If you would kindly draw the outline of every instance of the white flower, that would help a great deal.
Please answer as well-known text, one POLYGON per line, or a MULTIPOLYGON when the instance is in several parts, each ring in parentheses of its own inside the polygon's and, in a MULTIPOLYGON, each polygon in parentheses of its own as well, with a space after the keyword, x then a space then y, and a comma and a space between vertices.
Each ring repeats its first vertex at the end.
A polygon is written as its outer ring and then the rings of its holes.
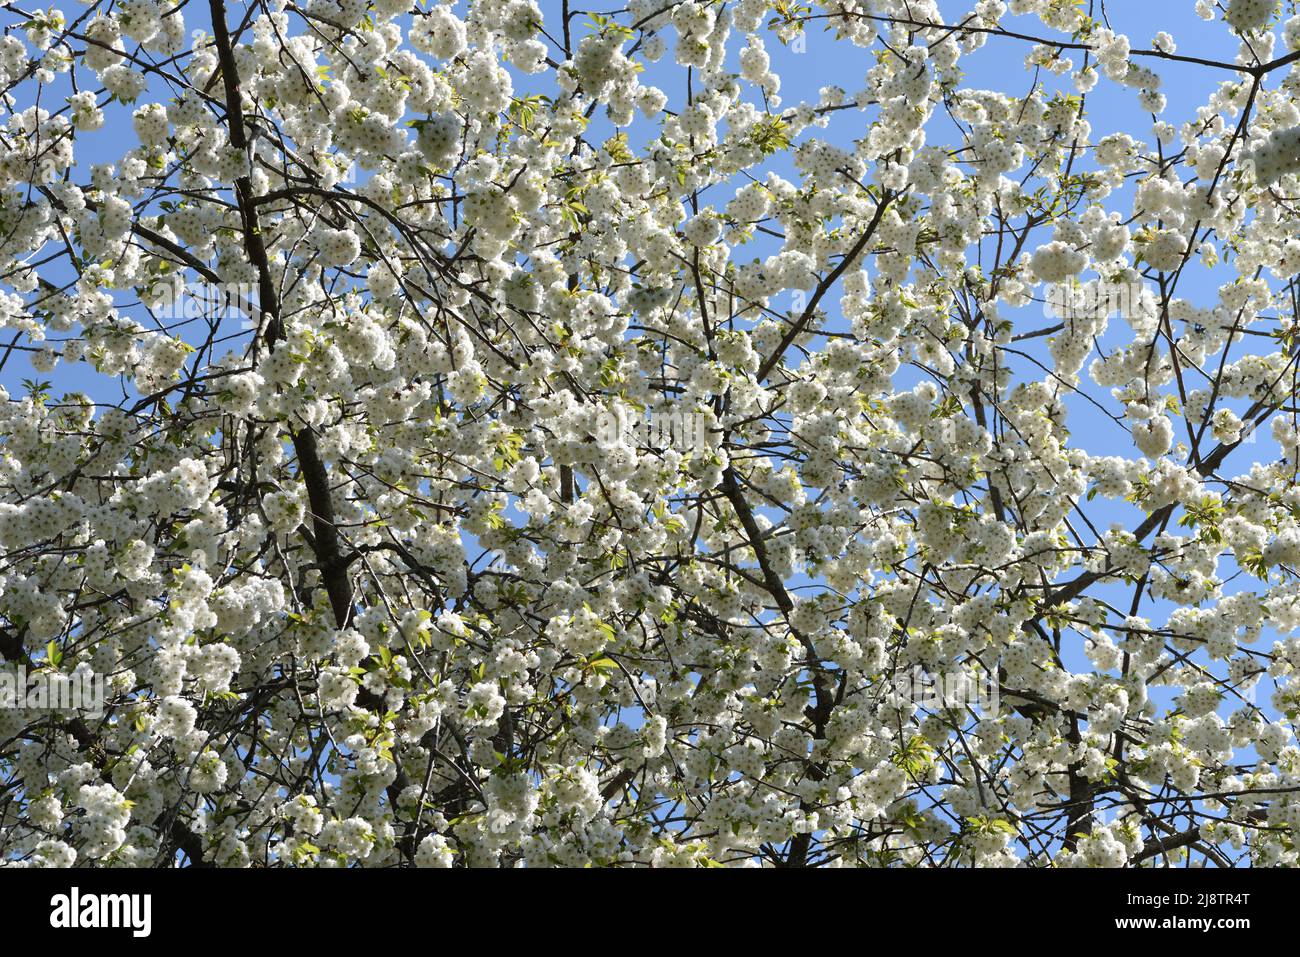
POLYGON ((197 718, 197 711, 191 703, 177 696, 169 696, 159 702, 153 725, 155 731, 164 737, 176 739, 186 736, 194 729, 197 718))
POLYGON ((1223 19, 1241 33, 1247 33, 1264 29, 1274 10, 1275 4, 1268 0, 1229 0, 1223 19))

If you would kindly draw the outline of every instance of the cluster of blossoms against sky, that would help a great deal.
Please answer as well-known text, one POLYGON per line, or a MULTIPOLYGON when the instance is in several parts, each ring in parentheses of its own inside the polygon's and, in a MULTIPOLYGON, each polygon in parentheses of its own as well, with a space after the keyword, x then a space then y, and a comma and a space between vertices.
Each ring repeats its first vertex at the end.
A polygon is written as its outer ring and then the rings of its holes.
POLYGON ((0 707, 0 857, 17 866, 1031 866, 1296 865, 1300 814, 1300 524, 1296 314, 1300 298, 1300 17, 1294 0, 1185 3, 1201 42, 1186 51, 1167 31, 1123 32, 1127 2, 1037 0, 632 1, 625 9, 583 10, 576 0, 299 0, 95 0, 58 10, 7 4, 0 48, 0 383, 0 678, 104 688, 95 708, 0 707), (1099 96, 1139 117, 1131 129, 1101 131, 1099 96), (993 50, 1003 68, 993 90, 965 70, 993 50), (1200 103, 1173 96, 1192 76, 1209 92, 1200 103))

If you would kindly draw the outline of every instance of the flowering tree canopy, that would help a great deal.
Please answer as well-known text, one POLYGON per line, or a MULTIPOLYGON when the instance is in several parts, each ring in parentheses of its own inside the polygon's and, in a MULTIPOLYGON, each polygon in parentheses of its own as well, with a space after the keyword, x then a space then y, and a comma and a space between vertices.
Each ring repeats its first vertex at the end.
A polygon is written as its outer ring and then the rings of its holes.
POLYGON ((578 9, 577 0, 91 0, 68 12, 6 3, 0 51, 0 371, 0 826, 6 863, 34 866, 751 866, 1296 864, 1300 814, 1300 512, 1296 318, 1300 303, 1300 17, 1294 0, 1199 0, 1220 55, 1180 53, 1172 36, 1128 37, 1102 0, 633 0, 620 10, 578 9), (817 73, 813 42, 848 65, 813 97, 783 99, 775 65, 817 73), (1108 131, 1088 107, 1105 92, 1134 106, 1143 128, 1108 131), (1000 91, 969 84, 962 65, 996 47, 1005 67, 1000 91), (1171 76, 1210 79, 1205 103, 1168 103, 1171 76))

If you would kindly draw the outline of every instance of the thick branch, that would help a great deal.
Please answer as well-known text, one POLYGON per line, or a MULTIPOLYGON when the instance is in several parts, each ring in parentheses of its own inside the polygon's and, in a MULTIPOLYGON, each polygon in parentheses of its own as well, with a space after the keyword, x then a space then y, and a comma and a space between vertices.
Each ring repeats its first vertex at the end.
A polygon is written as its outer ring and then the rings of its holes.
POLYGON ((894 196, 886 190, 878 204, 872 218, 849 252, 845 254, 837 266, 819 283, 803 313, 793 323, 778 345, 759 368, 756 374, 756 380, 761 382, 772 370, 786 350, 804 330, 812 318, 821 299, 847 269, 857 260, 873 237, 880 222, 894 196))
MULTIPOLYGON (((338 628, 345 627, 351 616, 353 597, 346 561, 341 553, 331 496, 328 472, 320 456, 315 435, 309 427, 292 432, 292 440, 311 508, 313 527, 313 547, 338 628)), ((270 349, 284 338, 283 326, 250 178, 246 175, 236 179, 236 194, 243 226, 243 240, 246 251, 259 276, 259 307, 267 318, 263 337, 270 349)), ((245 133, 239 77, 226 21, 224 0, 209 0, 219 62, 225 91, 229 134, 232 145, 246 154, 250 145, 245 133)))

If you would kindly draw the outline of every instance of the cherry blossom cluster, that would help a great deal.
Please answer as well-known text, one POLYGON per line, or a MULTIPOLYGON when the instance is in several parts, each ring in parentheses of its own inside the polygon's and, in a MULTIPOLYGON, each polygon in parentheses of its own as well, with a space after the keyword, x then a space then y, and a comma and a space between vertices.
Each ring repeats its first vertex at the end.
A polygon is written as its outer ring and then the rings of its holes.
POLYGON ((1297 865, 1300 822, 1300 388, 1300 206, 1300 9, 1263 0, 1194 4, 1220 37, 1221 54, 1181 54, 1174 35, 1132 36, 1071 0, 817 0, 633 0, 618 12, 579 9, 573 0, 211 0, 208 6, 92 0, 67 10, 7 11, 0 66, 7 109, 0 150, 0 669, 106 679, 102 714, 0 709, 0 859, 15 866, 1018 866, 1297 865), (783 85, 814 43, 861 69, 783 85), (963 66, 994 51, 1013 67, 1001 91, 968 84, 963 66), (918 700, 901 679, 920 674, 947 688, 992 690, 975 702, 918 700), (1117 130, 1091 102, 1104 93, 1134 102, 1151 125, 1117 130), (167 306, 198 286, 232 291, 225 306, 188 313, 167 306), (1192 72, 1218 81, 1193 109, 1173 93, 1192 72), (609 423, 690 422, 674 442, 609 423))

